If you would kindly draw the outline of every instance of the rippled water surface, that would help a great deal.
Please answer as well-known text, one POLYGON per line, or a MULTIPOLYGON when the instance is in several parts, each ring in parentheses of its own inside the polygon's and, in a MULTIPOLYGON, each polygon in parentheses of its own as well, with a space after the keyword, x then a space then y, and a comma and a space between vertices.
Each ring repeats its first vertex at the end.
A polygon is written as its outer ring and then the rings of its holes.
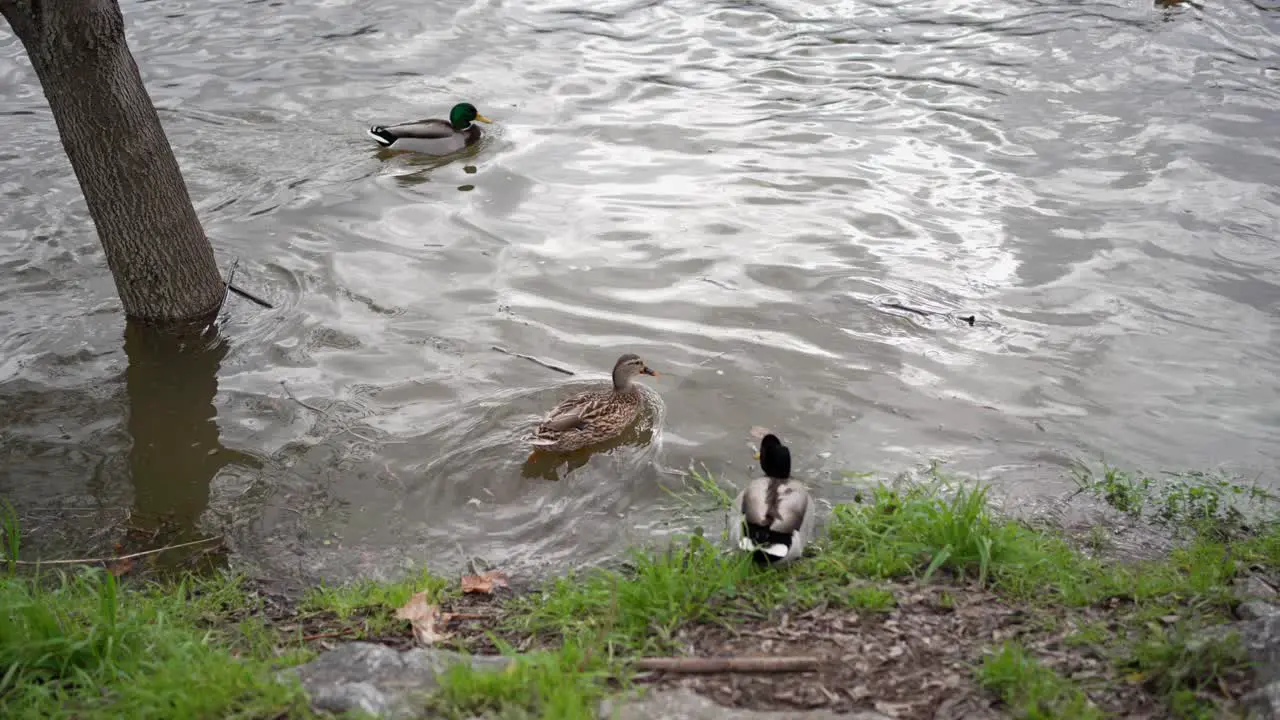
POLYGON ((218 345, 181 365, 135 363, 104 259, 37 82, 16 39, 0 30, 0 418, 5 462, 0 491, 17 502, 35 542, 86 549, 128 515, 162 511, 226 536, 238 554, 283 573, 328 577, 393 573, 409 563, 453 564, 472 554, 509 567, 596 559, 690 525, 662 510, 678 471, 697 461, 733 480, 751 468, 750 426, 776 428, 825 499, 847 496, 840 470, 893 473, 937 459, 1027 501, 1062 494, 1073 456, 1155 469, 1222 467, 1271 478, 1280 453, 1280 7, 1272 0, 1154 6, 1143 2, 696 0, 629 2, 156 2, 122 2, 133 48, 222 265, 277 306, 269 311, 235 299, 218 345), (638 351, 661 376, 644 380, 658 395, 645 433, 554 481, 525 466, 519 435, 568 389, 599 381, 621 352, 638 351), (379 156, 363 133, 368 124, 441 114, 464 98, 496 121, 480 148, 445 161, 379 156), (571 378, 492 347, 573 369, 571 378))

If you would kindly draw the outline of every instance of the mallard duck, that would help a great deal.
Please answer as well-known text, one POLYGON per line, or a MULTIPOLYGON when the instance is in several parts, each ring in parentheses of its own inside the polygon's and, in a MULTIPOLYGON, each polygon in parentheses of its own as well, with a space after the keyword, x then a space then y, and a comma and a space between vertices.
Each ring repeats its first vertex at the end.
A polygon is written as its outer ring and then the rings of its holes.
POLYGON ((448 155, 474 144, 481 138, 481 130, 473 122, 491 123, 489 119, 478 113, 474 105, 467 103, 459 103, 452 108, 448 121, 437 119, 426 119, 391 125, 375 125, 368 130, 368 134, 383 148, 416 152, 433 155, 448 155))
POLYGON ((619 357, 612 371, 612 390, 590 390, 575 395, 561 402, 550 411, 526 440, 538 452, 567 453, 614 438, 623 433, 636 419, 642 404, 639 388, 632 382, 637 375, 657 376, 637 354, 627 353, 619 357))
POLYGON ((800 557, 812 534, 815 510, 804 484, 790 477, 791 462, 789 449, 771 432, 761 439, 758 455, 760 466, 766 475, 754 479, 736 498, 731 508, 730 533, 733 548, 753 553, 755 560, 764 563, 788 563, 800 557))

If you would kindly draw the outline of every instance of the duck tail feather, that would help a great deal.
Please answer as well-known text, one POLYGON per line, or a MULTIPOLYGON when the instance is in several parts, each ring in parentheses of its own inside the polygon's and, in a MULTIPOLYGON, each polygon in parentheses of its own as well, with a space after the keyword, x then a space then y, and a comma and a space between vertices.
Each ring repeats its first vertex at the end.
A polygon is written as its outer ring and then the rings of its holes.
POLYGON ((745 526, 745 533, 739 542, 739 548, 744 551, 751 552, 759 562, 770 563, 785 559, 789 555, 792 536, 788 533, 781 533, 774 531, 767 527, 747 522, 745 526))
POLYGON ((369 127, 368 135, 376 141, 380 145, 384 147, 388 147, 394 143, 397 138, 387 130, 385 126, 379 125, 369 127))
POLYGON ((789 549, 786 545, 779 543, 776 543, 760 547, 762 552, 774 558, 783 558, 787 556, 789 549))

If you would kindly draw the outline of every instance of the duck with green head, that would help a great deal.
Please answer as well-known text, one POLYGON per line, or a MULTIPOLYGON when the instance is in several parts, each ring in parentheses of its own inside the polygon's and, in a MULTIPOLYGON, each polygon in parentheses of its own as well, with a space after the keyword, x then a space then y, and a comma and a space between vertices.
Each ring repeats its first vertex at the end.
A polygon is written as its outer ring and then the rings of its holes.
POLYGON ((762 564, 787 564, 801 557, 814 532, 815 508, 804 485, 791 476, 791 459, 789 449, 776 435, 769 433, 762 437, 757 455, 763 475, 752 480, 735 499, 730 510, 730 542, 734 548, 751 553, 753 559, 762 564))
POLYGON ((415 152, 432 155, 448 155, 475 144, 481 137, 481 130, 473 122, 490 123, 489 119, 480 114, 474 105, 467 103, 459 103, 453 107, 448 120, 436 119, 425 119, 390 125, 374 125, 367 132, 382 148, 415 152))

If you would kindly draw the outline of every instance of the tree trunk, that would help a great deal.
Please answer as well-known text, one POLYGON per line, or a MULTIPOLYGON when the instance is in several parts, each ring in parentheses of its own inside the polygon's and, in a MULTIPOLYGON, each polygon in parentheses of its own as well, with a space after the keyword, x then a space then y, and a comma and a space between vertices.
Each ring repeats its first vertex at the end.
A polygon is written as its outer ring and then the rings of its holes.
POLYGON ((218 310, 225 292, 210 245, 203 232, 175 158, 127 44, 118 0, 0 0, 0 11, 24 45, 48 101, 65 150, 83 191, 127 317, 154 323, 210 319, 218 310))

